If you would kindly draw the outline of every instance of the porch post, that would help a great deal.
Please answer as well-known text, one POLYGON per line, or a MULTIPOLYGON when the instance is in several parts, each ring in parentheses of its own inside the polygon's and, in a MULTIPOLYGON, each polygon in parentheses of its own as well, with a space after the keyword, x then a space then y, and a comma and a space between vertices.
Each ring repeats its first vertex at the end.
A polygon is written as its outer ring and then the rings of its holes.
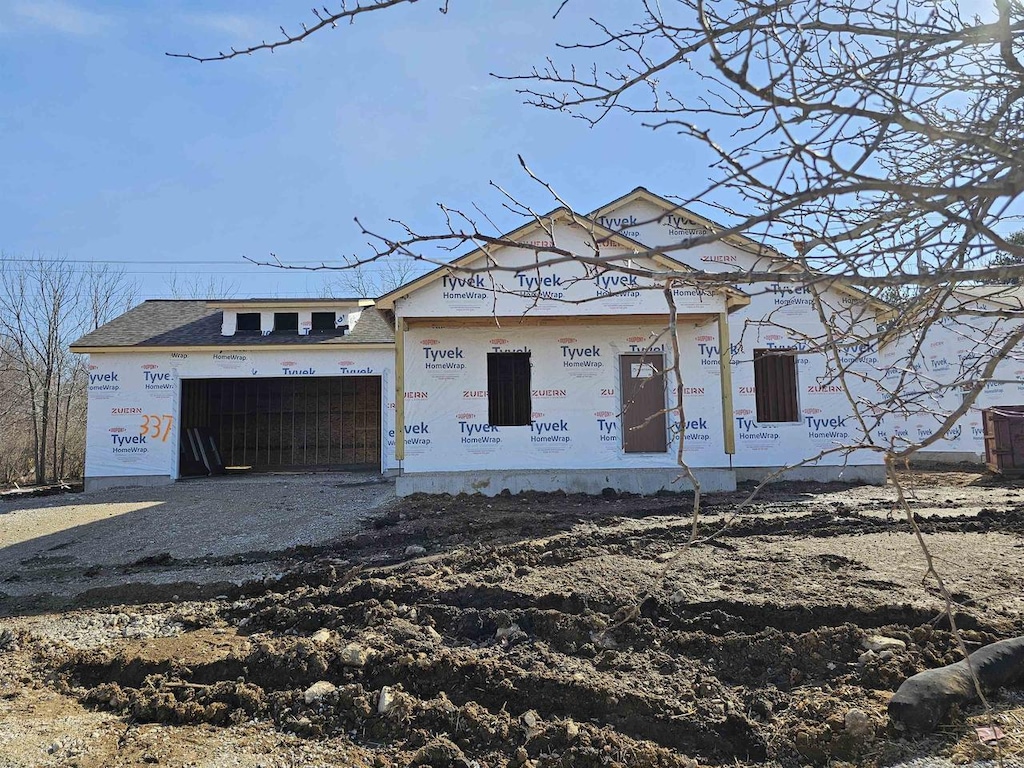
POLYGON ((718 316, 720 379, 722 407, 724 445, 725 453, 732 456, 736 453, 735 442, 735 427, 733 415, 733 390, 731 370, 731 346, 728 316, 726 312, 721 312, 718 316))
POLYGON ((395 402, 395 459, 400 462, 404 460, 404 437, 405 433, 404 415, 405 385, 404 340, 406 328, 406 321, 401 318, 396 318, 395 339, 396 349, 395 402))

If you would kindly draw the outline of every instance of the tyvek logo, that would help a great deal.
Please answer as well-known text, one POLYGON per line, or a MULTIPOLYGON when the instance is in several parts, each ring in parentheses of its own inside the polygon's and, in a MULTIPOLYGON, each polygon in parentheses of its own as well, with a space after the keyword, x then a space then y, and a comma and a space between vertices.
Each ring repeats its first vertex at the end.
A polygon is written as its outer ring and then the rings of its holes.
POLYGON ((145 363, 140 366, 143 371, 144 383, 145 390, 166 390, 173 389, 172 374, 168 372, 159 372, 159 365, 151 363, 145 363))
POLYGON ((339 362, 339 372, 344 375, 365 374, 372 374, 375 372, 372 366, 361 366, 357 367, 355 361, 343 360, 339 362))
POLYGON ((845 365, 857 362, 862 363, 873 364, 878 362, 877 352, 873 344, 867 343, 848 344, 841 348, 839 352, 840 361, 845 365))
POLYGON ((286 360, 281 362, 281 367, 284 376, 312 375, 316 373, 316 369, 312 367, 301 368, 297 368, 295 361, 286 360))
MULTIPOLYGON (((571 441, 569 423, 565 419, 547 420, 534 418, 530 426, 532 443, 545 443, 549 444, 554 443, 567 444, 571 441)), ((543 413, 537 415, 543 418, 543 413)))
POLYGON ((711 438, 710 429, 710 425, 706 417, 697 417, 687 419, 680 424, 678 423, 672 425, 671 436, 671 442, 676 442, 682 433, 684 444, 694 442, 698 443, 709 442, 711 438))
POLYGON ((437 348, 426 345, 422 347, 425 370, 463 370, 467 367, 464 362, 465 356, 464 350, 458 346, 447 348, 437 348))
POLYGON ((598 295, 604 295, 621 292, 627 292, 631 295, 640 295, 636 290, 640 287, 636 275, 629 275, 609 273, 597 275, 594 280, 598 295))
POLYGON ((849 437, 849 433, 845 430, 848 417, 841 417, 837 416, 829 417, 823 417, 810 415, 806 415, 804 419, 809 432, 810 437, 816 439, 845 439, 849 437))
MULTIPOLYGON (((701 342, 698 345, 698 350, 700 357, 700 365, 706 367, 716 367, 720 365, 720 345, 701 342)), ((743 349, 742 344, 734 343, 730 343, 730 349, 731 361, 733 365, 738 364, 738 356, 742 353, 743 349)))
MULTIPOLYGON (((88 373, 89 383, 88 391, 116 391, 120 389, 119 378, 117 372, 110 372, 106 373, 88 373)), ((95 369, 94 365, 89 367, 95 369)))
POLYGON ((442 298, 451 301, 480 300, 486 299, 488 295, 486 291, 487 284, 482 275, 476 275, 464 278, 447 275, 442 278, 442 298))
POLYGON ((802 306, 811 307, 814 299, 804 296, 810 293, 810 289, 804 286, 794 285, 782 283, 772 283, 767 286, 768 292, 775 295, 774 304, 779 307, 786 306, 802 306))
POLYGON ((444 288, 454 290, 472 288, 484 289, 487 285, 483 276, 477 275, 461 278, 449 275, 442 277, 442 284, 444 288))
MULTIPOLYGON (((404 425, 404 444, 407 446, 427 446, 431 444, 430 429, 430 425, 426 422, 422 420, 418 422, 404 425)), ((395 430, 389 430, 388 435, 390 444, 394 444, 395 430)))
POLYGON ((460 440, 463 445, 478 446, 493 446, 501 442, 499 434, 499 428, 488 424, 481 424, 470 420, 477 417, 472 413, 461 413, 456 416, 459 426, 460 440))
POLYGON ((606 216, 602 216, 598 218, 598 223, 603 227, 607 229, 617 231, 629 227, 635 227, 639 225, 638 219, 633 215, 614 217, 606 216))
POLYGON ((557 275, 543 276, 537 273, 517 272, 513 276, 518 282, 518 287, 522 293, 532 295, 539 293, 540 295, 555 298, 562 298, 565 294, 561 292, 554 292, 546 289, 557 289, 563 287, 563 279, 557 275))
POLYGON ((576 346, 571 343, 562 343, 561 348, 563 359, 563 366, 567 368, 599 368, 603 367, 603 363, 599 358, 602 356, 598 345, 576 346))
POLYGON ((760 424, 750 417, 753 412, 749 409, 734 410, 734 417, 737 429, 737 438, 754 443, 780 440, 775 424, 760 424))
MULTIPOLYGON (((598 218, 598 223, 605 228, 619 233, 628 237, 638 237, 640 234, 640 230, 635 228, 639 226, 639 222, 636 216, 631 215, 627 216, 603 216, 598 218)), ((598 243, 599 246, 615 247, 619 247, 617 244, 607 240, 603 240, 598 243)))
POLYGON ((619 425, 614 413, 610 411, 605 410, 594 413, 599 434, 600 442, 617 443, 619 439, 618 437, 619 425))

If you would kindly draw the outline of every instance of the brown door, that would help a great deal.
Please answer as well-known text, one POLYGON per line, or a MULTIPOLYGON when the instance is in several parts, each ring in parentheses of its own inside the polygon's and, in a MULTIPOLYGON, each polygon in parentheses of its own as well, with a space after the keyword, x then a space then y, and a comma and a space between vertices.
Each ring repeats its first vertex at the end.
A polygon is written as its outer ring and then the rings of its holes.
POLYGON ((640 453, 663 453, 667 451, 666 428, 664 369, 664 355, 650 354, 620 355, 620 375, 623 409, 622 420, 623 447, 625 452, 640 453))

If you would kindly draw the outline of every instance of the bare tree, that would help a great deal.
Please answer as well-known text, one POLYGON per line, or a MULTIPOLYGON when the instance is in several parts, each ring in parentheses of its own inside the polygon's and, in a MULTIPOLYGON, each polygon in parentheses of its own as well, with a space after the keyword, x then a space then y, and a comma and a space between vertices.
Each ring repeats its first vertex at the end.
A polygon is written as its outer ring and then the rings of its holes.
POLYGON ((0 346, 4 353, 1 414, 9 420, 4 439, 16 438, 14 431, 19 424, 28 427, 32 445, 31 462, 26 466, 8 468, 8 476, 31 474, 35 483, 57 480, 81 469, 85 414, 86 372, 81 356, 69 352, 69 343, 130 307, 137 290, 120 271, 92 264, 84 270, 65 260, 40 257, 3 273, 0 279, 0 346), (72 435, 77 438, 75 448, 69 451, 72 435))
POLYGON ((209 275, 193 274, 187 277, 183 277, 177 272, 172 272, 164 281, 171 298, 184 299, 229 298, 235 296, 238 289, 238 283, 209 275))
POLYGON ((332 270, 327 275, 322 288, 323 297, 335 296, 363 298, 376 298, 393 290, 409 281, 423 272, 423 268, 413 260, 401 257, 393 257, 379 260, 371 264, 360 264, 351 259, 345 259, 352 264, 351 268, 342 267, 339 271, 332 270))

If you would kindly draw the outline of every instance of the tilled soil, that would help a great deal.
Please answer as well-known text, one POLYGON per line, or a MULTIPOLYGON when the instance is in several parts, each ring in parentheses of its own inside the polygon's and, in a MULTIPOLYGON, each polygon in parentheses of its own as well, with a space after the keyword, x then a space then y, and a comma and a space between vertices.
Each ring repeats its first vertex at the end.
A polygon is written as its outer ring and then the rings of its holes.
MULTIPOLYGON (((483 498, 417 497, 380 509, 369 530, 301 554, 279 581, 247 585, 217 599, 11 618, 0 623, 0 712, 0 765, 185 765, 678 766, 770 763, 779 765, 888 764, 934 754, 961 762, 995 755, 974 736, 976 710, 955 713, 937 735, 915 736, 895 731, 884 714, 889 695, 908 675, 961 658, 933 580, 923 580, 924 560, 906 520, 893 511, 893 489, 793 484, 771 488, 737 517, 741 493, 706 498, 695 547, 685 547, 691 533, 686 496, 588 498, 549 494, 483 498), (870 637, 880 635, 903 642, 894 649, 866 652, 870 637), (40 723, 65 722, 59 732, 40 723)), ((918 521, 956 604, 954 616, 970 648, 1024 632, 1024 498, 1016 484, 971 473, 907 473, 918 521)), ((1024 750, 1018 692, 1001 691, 991 697, 1004 731, 1003 754, 1024 750)))

